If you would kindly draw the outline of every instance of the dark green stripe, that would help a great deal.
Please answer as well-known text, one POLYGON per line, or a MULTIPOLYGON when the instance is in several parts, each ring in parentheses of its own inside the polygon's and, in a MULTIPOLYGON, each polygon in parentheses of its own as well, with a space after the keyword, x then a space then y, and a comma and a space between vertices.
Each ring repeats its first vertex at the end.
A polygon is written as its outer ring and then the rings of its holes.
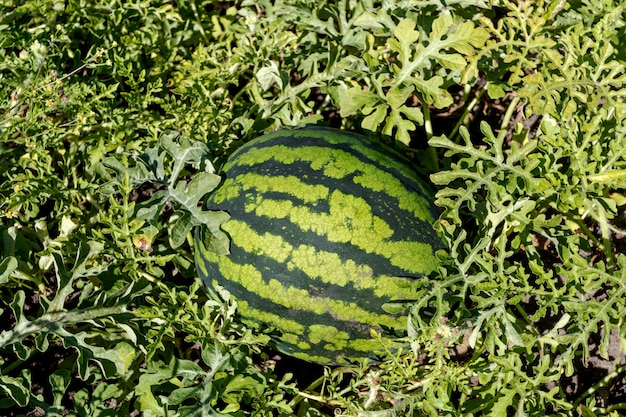
POLYGON ((320 184, 310 184, 293 175, 286 175, 270 176, 253 172, 247 172, 236 175, 236 177, 227 178, 223 183, 219 191, 215 193, 211 201, 219 207, 224 201, 254 192, 255 195, 269 193, 280 193, 286 195, 302 204, 314 204, 320 201, 328 198, 329 190, 327 186, 320 184))
MULTIPOLYGON (((329 315, 340 321, 355 321, 355 322, 395 328, 402 325, 397 319, 388 315, 374 313, 366 310, 354 302, 347 302, 326 297, 313 297, 307 290, 290 286, 285 286, 277 278, 265 277, 255 266, 248 264, 238 264, 236 259, 231 256, 224 256, 218 261, 217 256, 207 251, 202 253, 207 262, 218 265, 219 273, 225 280, 243 287, 250 293, 265 300, 264 304, 269 312, 274 309, 268 307, 270 302, 290 310, 296 310, 315 315, 329 315)), ((251 306, 255 307, 247 296, 241 298, 249 301, 251 306)))
MULTIPOLYGON (((426 274, 434 270, 437 264, 431 243, 412 240, 398 240, 394 235, 395 229, 384 220, 372 212, 372 207, 361 197, 345 194, 335 189, 330 195, 328 201, 329 211, 320 213, 312 210, 305 205, 294 204, 291 200, 280 200, 268 199, 262 194, 240 192, 235 198, 224 202, 221 195, 215 194, 216 206, 230 213, 232 220, 240 220, 256 226, 261 221, 255 218, 268 218, 267 222, 284 219, 293 225, 284 230, 284 234, 297 235, 303 232, 311 232, 318 236, 315 240, 326 239, 331 243, 348 244, 366 253, 382 256, 392 265, 398 268, 408 275, 419 275, 426 274), (238 198, 243 195, 248 195, 244 201, 238 198)), ((417 227, 411 228, 415 234, 433 227, 425 223, 421 228, 417 227)), ((223 227, 228 233, 229 221, 223 227)), ((281 226, 286 227, 284 222, 281 226)))
MULTIPOLYGON (((359 224, 363 226, 359 233, 380 233, 374 238, 387 242, 423 242, 423 250, 431 254, 423 259, 425 268, 415 271, 400 268, 395 272, 389 272, 398 275, 419 275, 432 271, 426 264, 428 260, 432 260, 432 252, 440 248, 441 243, 431 224, 412 218, 410 214, 382 202, 374 206, 370 205, 377 203, 371 194, 364 197, 347 197, 340 189, 332 193, 333 198, 306 205, 286 194, 269 192, 262 194, 247 188, 230 200, 210 205, 210 209, 219 209, 227 211, 233 218, 248 222, 260 231, 271 231, 301 241, 314 241, 319 245, 324 245, 332 252, 331 246, 335 246, 335 250, 350 251, 347 247, 354 246, 354 253, 363 252, 363 256, 367 255, 358 239, 350 240, 342 247, 335 245, 346 241, 337 237, 337 233, 358 230, 359 224), (335 211, 340 210, 337 202, 343 199, 347 205, 351 199, 357 200, 357 205, 365 209, 365 216, 348 209, 335 216, 335 211), (325 236, 324 227, 339 225, 333 234, 325 236), (371 220, 369 225, 366 220, 371 220)), ((388 257, 387 253, 380 252, 379 256, 388 257)))
MULTIPOLYGON (((295 162, 287 167, 272 160, 258 166, 251 167, 234 166, 227 172, 230 176, 211 198, 209 208, 229 211, 232 217, 241 219, 253 224, 267 222, 253 218, 257 216, 269 219, 283 219, 293 215, 300 232, 289 226, 285 233, 294 235, 309 230, 322 237, 327 233, 320 228, 328 219, 331 232, 328 239, 333 242, 348 242, 345 237, 349 235, 345 225, 371 220, 362 231, 371 233, 388 241, 401 242, 383 249, 382 256, 392 258, 395 265, 406 269, 399 274, 422 274, 432 271, 437 262, 431 252, 441 247, 441 243, 430 222, 414 218, 414 213, 401 210, 397 201, 383 191, 374 191, 347 181, 328 180, 317 171, 310 170, 309 165, 295 162), (269 176, 257 173, 260 168, 274 172, 293 171, 298 172, 298 177, 291 175, 269 176), (353 201, 368 215, 363 219, 353 216, 353 201), (402 260, 397 248, 407 248, 416 258, 402 260), (337 187, 339 191, 332 193, 333 199, 325 200, 329 188, 325 185, 337 187), (421 269, 407 269, 408 265, 423 265, 421 269), (415 242, 424 242, 420 250, 416 250, 415 242)), ((405 201, 413 200, 416 205, 429 203, 415 192, 404 190, 405 201)), ((365 244, 371 237, 349 243, 372 254, 372 249, 365 244)), ((347 226, 350 231, 358 228, 347 226)))
MULTIPOLYGON (((346 355, 350 357, 368 356, 374 350, 380 348, 379 343, 369 337, 370 330, 382 331, 381 325, 398 330, 406 328, 406 317, 394 319, 380 310, 380 299, 377 306, 381 313, 365 317, 368 322, 358 324, 358 310, 356 316, 352 307, 338 317, 337 311, 319 314, 291 305, 284 306, 258 296, 257 292, 249 292, 255 288, 255 279, 250 280, 257 274, 256 269, 248 266, 233 266, 232 261, 239 258, 240 253, 236 247, 232 255, 218 258, 214 253, 207 251, 202 243, 198 241, 196 255, 199 273, 206 286, 224 285, 239 302, 239 311, 244 318, 261 324, 272 325, 284 333, 278 344, 281 350, 310 361, 322 363, 341 362, 340 357, 346 355), (332 326, 336 335, 349 335, 348 340, 344 337, 333 338, 321 336, 321 326, 332 326), (232 276, 223 267, 233 272, 233 276, 238 277, 232 281, 224 281, 221 276, 232 276)), ((269 291, 278 295, 282 294, 277 286, 268 285, 262 293, 269 291)), ((305 295, 304 306, 319 302, 315 297, 305 295)), ((293 300, 293 296, 282 296, 293 300)), ((374 297, 363 295, 370 299, 374 297)))
POLYGON ((315 287, 323 283, 329 292, 328 296, 346 301, 352 300, 360 302, 374 299, 377 305, 376 310, 382 312, 381 306, 382 302, 405 300, 411 280, 384 275, 374 275, 373 269, 368 264, 358 264, 350 259, 344 259, 336 253, 323 251, 313 245, 301 244, 295 246, 281 236, 264 233, 260 234, 244 222, 232 220, 226 224, 225 230, 235 237, 236 245, 232 254, 239 258, 236 262, 254 263, 256 267, 267 266, 267 271, 289 270, 290 274, 289 284, 310 291, 310 287, 315 287), (347 298, 336 293, 346 293, 347 298), (235 249, 243 251, 235 253, 235 249))
MULTIPOLYGON (((259 152, 258 164, 252 166, 236 163, 238 158, 231 159, 227 174, 229 178, 223 188, 232 188, 227 195, 240 194, 246 195, 264 193, 268 188, 264 183, 264 179, 273 177, 284 178, 300 178, 302 184, 307 184, 312 187, 321 185, 342 190, 345 194, 358 195, 368 201, 374 213, 385 221, 394 231, 393 240, 425 241, 436 249, 441 248, 441 242, 432 227, 433 218, 438 215, 436 208, 430 203, 432 196, 420 191, 424 189, 423 182, 408 165, 390 158, 386 155, 378 155, 377 160, 390 160, 410 176, 396 178, 399 172, 393 172, 391 176, 386 176, 375 159, 362 161, 363 156, 357 154, 361 159, 349 164, 352 170, 350 175, 340 180, 326 177, 324 170, 311 170, 312 161, 321 166, 326 158, 315 159, 319 152, 302 150, 302 145, 315 143, 325 145, 325 151, 335 151, 353 158, 354 148, 361 148, 377 155, 377 150, 368 149, 369 141, 332 130, 328 135, 325 129, 303 129, 288 132, 278 132, 254 140, 260 144, 248 144, 239 150, 244 153, 248 151, 259 152), (270 147, 278 144, 293 153, 287 158, 273 158, 277 151, 270 147), (389 193, 392 182, 397 186, 395 194, 402 195, 401 201, 391 197, 389 193), (420 221, 415 217, 415 208, 428 216, 420 221), (242 175, 250 174, 251 170, 257 176, 252 182, 242 175), (338 142, 342 145, 330 150, 327 146, 335 146, 332 142, 338 142), (301 153, 314 156, 300 159, 301 153), (409 212, 404 212, 401 208, 407 208, 409 212), (383 178, 391 178, 390 183, 383 178), (262 188, 256 189, 258 183, 262 188)), ((290 196, 288 187, 281 187, 285 199, 304 203, 302 197, 306 188, 296 184, 290 196)), ((324 202, 319 200, 315 207, 309 206, 313 211, 322 211, 324 202)), ((234 214, 239 207, 221 207, 217 204, 212 209, 232 209, 234 214)), ((272 195, 271 199, 279 199, 279 195, 274 196, 275 191, 269 191, 272 195)), ((343 158, 339 156, 335 164, 343 158)), ((220 201, 228 197, 223 195, 220 201)))
POLYGON ((234 167, 246 167, 245 171, 251 170, 262 173, 251 167, 264 164, 270 161, 275 161, 284 165, 284 172, 291 172, 290 165, 305 162, 310 166, 311 170, 321 172, 326 179, 319 184, 326 185, 350 177, 353 182, 370 192, 383 192, 387 197, 397 200, 399 209, 408 211, 415 217, 432 223, 434 221, 429 202, 423 196, 417 197, 414 190, 408 191, 403 183, 391 173, 379 169, 350 154, 338 149, 319 147, 303 147, 293 148, 280 145, 267 148, 251 148, 246 152, 238 155, 233 163, 227 164, 225 172, 229 178, 237 179, 237 171, 234 167))
POLYGON ((234 156, 248 151, 253 148, 260 149, 280 145, 295 149, 301 149, 307 146, 337 149, 353 156, 363 164, 371 166, 377 170, 389 172, 414 191, 424 196, 429 200, 433 199, 432 190, 426 185, 421 177, 412 167, 411 161, 403 155, 388 146, 374 141, 366 137, 349 132, 340 130, 320 127, 309 127, 303 129, 283 130, 264 135, 249 142, 238 150, 230 160, 235 161, 234 156))

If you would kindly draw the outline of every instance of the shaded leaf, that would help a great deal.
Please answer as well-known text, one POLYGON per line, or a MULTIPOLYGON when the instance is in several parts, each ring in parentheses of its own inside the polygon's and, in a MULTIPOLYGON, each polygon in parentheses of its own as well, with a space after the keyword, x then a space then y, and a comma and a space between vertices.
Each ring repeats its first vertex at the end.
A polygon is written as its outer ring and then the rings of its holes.
POLYGON ((16 378, 0 374, 0 387, 4 393, 8 395, 19 407, 26 407, 29 402, 31 392, 30 383, 30 375, 29 371, 24 371, 20 378, 16 378))
POLYGON ((11 256, 5 258, 0 261, 0 285, 8 282, 12 272, 18 268, 18 262, 16 258, 11 256))

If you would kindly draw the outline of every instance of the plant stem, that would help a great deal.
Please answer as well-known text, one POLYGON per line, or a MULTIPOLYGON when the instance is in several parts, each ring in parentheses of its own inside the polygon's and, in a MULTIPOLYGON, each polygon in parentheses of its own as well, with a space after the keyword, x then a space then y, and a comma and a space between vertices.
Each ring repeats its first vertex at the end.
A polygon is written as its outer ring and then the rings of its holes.
POLYGON ((509 123, 516 108, 520 100, 519 96, 515 95, 509 105, 500 125, 500 130, 499 134, 505 134, 508 128, 509 123))
MULTIPOLYGON (((626 365, 622 365, 608 374, 602 379, 591 387, 574 401, 573 406, 576 407, 585 399, 592 395, 599 389, 605 386, 609 383, 620 374, 626 371, 626 365)), ((611 407, 621 408, 626 406, 623 402, 622 404, 616 404, 611 407)))
POLYGON ((428 107, 426 104, 423 106, 424 122, 424 127, 426 132, 427 140, 428 142, 433 136, 433 132, 431 118, 430 112, 428 107))
POLYGON ((580 218, 574 218, 573 221, 579 226, 581 230, 594 244, 599 249, 604 252, 610 271, 615 271, 615 260, 611 251, 611 243, 607 236, 603 236, 602 242, 593 234, 580 218))
POLYGON ((469 114, 472 110, 478 103, 484 94, 487 90, 487 84, 479 90, 476 95, 466 107, 461 117, 454 127, 449 136, 449 140, 454 142, 459 130, 462 125, 466 125, 468 121, 467 119, 469 114))
POLYGON ((40 317, 32 321, 25 320, 18 322, 16 326, 11 330, 0 333, 0 346, 8 346, 17 343, 19 343, 27 337, 40 332, 49 329, 50 333, 55 333, 55 329, 61 328, 65 325, 75 323, 114 316, 126 312, 126 306, 115 306, 113 307, 106 307, 81 310, 70 312, 55 312, 47 313, 40 317))

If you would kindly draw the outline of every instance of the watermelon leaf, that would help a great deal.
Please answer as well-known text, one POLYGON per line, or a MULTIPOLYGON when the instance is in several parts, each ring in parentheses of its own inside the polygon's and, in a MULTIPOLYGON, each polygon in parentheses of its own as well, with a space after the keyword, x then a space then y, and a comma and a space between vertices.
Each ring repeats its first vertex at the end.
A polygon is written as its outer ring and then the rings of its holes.
MULTIPOLYGON (((182 136, 176 132, 167 132, 160 137, 159 144, 172 158, 174 165, 169 176, 170 182, 170 186, 173 186, 185 165, 189 164, 198 169, 203 162, 206 164, 205 171, 213 173, 214 169, 209 160, 210 152, 207 145, 199 141, 194 141, 182 136)), ((157 166, 155 169, 159 170, 164 167, 157 166)))
POLYGON ((169 196, 170 200, 178 203, 177 216, 173 216, 174 221, 170 223, 170 241, 173 247, 180 247, 193 227, 203 225, 207 226, 209 230, 217 232, 221 223, 227 220, 229 216, 224 212, 215 212, 203 211, 197 204, 209 190, 213 190, 221 182, 221 177, 215 174, 204 172, 200 172, 188 183, 185 181, 179 181, 174 189, 170 189, 169 196))
POLYGON ((0 388, 4 394, 9 396, 15 403, 21 407, 24 407, 28 404, 31 392, 31 377, 29 370, 24 370, 18 378, 0 374, 0 388))
MULTIPOLYGON (((294 29, 273 36, 270 42, 280 52, 279 57, 266 57, 253 71, 254 76, 247 90, 252 103, 244 119, 255 119, 260 117, 269 121, 266 130, 274 130, 284 125, 301 126, 318 121, 319 117, 311 114, 310 96, 318 89, 328 94, 343 117, 356 116, 364 129, 391 136, 407 145, 411 139, 411 134, 428 119, 419 116, 417 111, 397 111, 402 106, 426 112, 430 106, 444 108, 452 104, 452 97, 447 89, 451 84, 475 82, 479 72, 477 53, 490 37, 490 33, 479 25, 451 13, 432 13, 422 16, 412 13, 402 14, 401 18, 388 6, 374 10, 362 3, 348 6, 347 0, 325 5, 320 13, 306 8, 284 6, 285 10, 267 18, 277 23, 292 11, 297 17, 292 23, 294 29), (307 38, 314 38, 317 46, 297 67, 298 83, 289 82, 290 73, 284 68, 293 53, 294 33, 308 33, 307 38)), ((479 2, 472 7, 484 7, 485 2, 479 2)))
MULTIPOLYGON (((405 144, 409 144, 412 132, 419 126, 424 126, 425 120, 423 113, 432 105, 437 108, 449 107, 454 100, 446 88, 451 80, 461 78, 466 82, 476 78, 478 71, 472 60, 473 56, 489 37, 488 32, 468 21, 462 23, 451 15, 440 15, 432 20, 430 33, 413 18, 403 18, 396 25, 388 15, 385 24, 377 28, 380 33, 386 33, 386 47, 392 53, 387 57, 380 56, 377 50, 364 50, 363 59, 368 61, 368 77, 358 83, 352 79, 341 81, 328 89, 344 116, 359 115, 363 117, 361 127, 390 136, 405 144)), ((369 27, 372 15, 366 12, 356 17, 354 25, 360 27, 369 27)), ((386 15, 381 10, 378 15, 386 15)))
POLYGON ((18 262, 16 258, 12 256, 9 256, 0 261, 0 284, 3 284, 7 282, 12 272, 18 268, 18 262))
MULTIPOLYGON (((103 190, 104 195, 110 195, 120 191, 123 187, 134 189, 151 184, 155 189, 150 199, 130 208, 129 216, 153 225, 168 203, 173 204, 175 212, 169 219, 167 223, 170 245, 175 249, 184 244, 192 229, 197 226, 203 225, 217 238, 212 240, 220 243, 214 246, 221 254, 228 247, 225 236, 218 228, 229 217, 225 212, 203 210, 200 205, 205 195, 217 187, 221 181, 221 177, 217 175, 210 161, 210 152, 206 144, 183 137, 175 132, 167 132, 162 135, 157 145, 149 148, 140 155, 132 157, 134 164, 124 164, 115 157, 103 159, 102 164, 112 175, 103 190), (198 172, 190 181, 186 179, 187 174, 185 168, 190 165, 198 172)), ((142 229, 140 224, 136 229, 142 229)))

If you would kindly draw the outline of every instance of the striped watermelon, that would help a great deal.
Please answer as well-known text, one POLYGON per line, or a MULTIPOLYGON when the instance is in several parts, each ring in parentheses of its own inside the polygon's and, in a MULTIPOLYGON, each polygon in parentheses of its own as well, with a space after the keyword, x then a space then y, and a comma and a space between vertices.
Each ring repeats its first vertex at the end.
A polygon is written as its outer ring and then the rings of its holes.
POLYGON ((414 278, 433 272, 438 263, 434 253, 442 245, 432 226, 436 213, 431 193, 406 160, 395 152, 360 136, 332 129, 315 127, 296 130, 283 130, 262 136, 244 145, 233 154, 223 169, 225 180, 209 199, 208 209, 227 211, 232 217, 221 227, 231 238, 230 255, 218 256, 209 249, 200 232, 196 234, 196 266, 205 286, 223 285, 238 300, 240 315, 249 321, 273 327, 278 331, 277 348, 283 352, 308 361, 326 364, 343 363, 345 358, 374 358, 373 352, 382 348, 371 336, 371 330, 401 333, 406 327, 406 317, 394 313, 388 307, 416 296, 410 288, 414 278))

